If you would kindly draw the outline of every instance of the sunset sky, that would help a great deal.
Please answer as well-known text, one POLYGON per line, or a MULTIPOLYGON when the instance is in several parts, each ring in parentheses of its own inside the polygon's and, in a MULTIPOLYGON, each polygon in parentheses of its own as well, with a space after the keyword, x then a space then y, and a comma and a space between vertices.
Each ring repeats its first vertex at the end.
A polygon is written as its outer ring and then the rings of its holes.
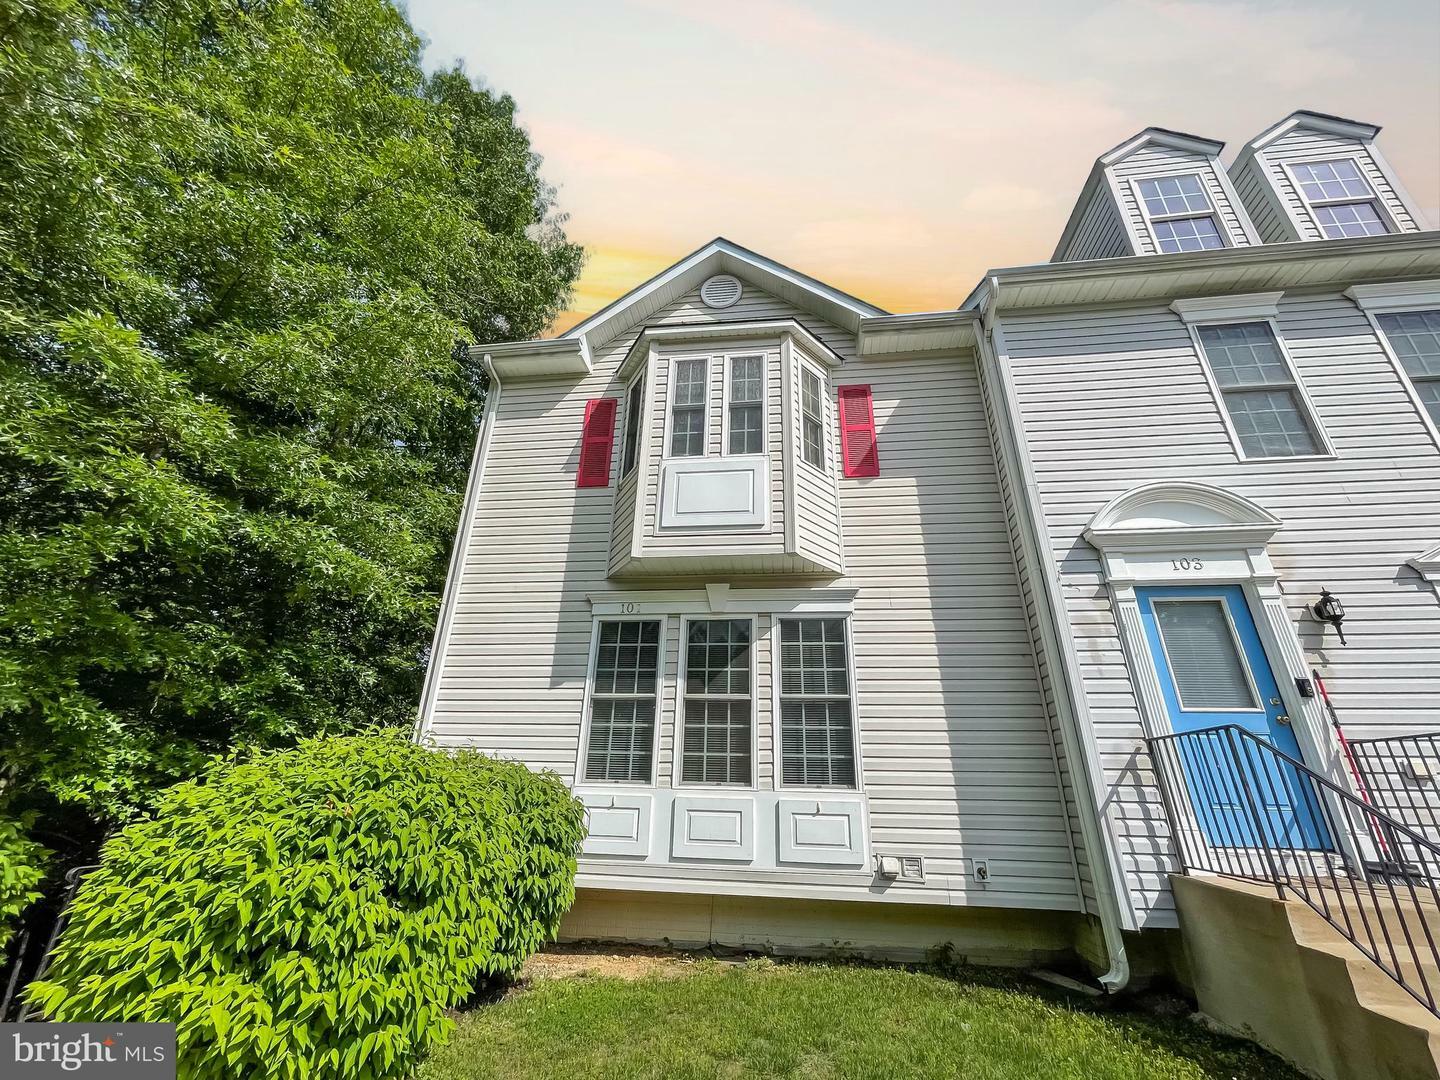
POLYGON ((1302 107, 1381 124, 1380 144, 1434 226, 1440 223, 1440 2, 1278 4, 1139 0, 1011 3, 711 0, 705 3, 409 0, 410 17, 429 44, 425 59, 432 68, 460 60, 476 80, 513 96, 574 239, 586 246, 587 265, 561 330, 719 234, 895 312, 956 306, 986 268, 1047 260, 1094 157, 1146 126, 1163 126, 1227 141, 1226 161, 1263 128, 1302 107))

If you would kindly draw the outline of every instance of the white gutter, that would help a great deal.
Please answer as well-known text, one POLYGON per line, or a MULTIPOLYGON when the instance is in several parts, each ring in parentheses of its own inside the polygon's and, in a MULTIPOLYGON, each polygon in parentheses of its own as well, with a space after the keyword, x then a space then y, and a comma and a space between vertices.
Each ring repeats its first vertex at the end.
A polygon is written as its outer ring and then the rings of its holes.
POLYGON ((975 329, 980 362, 992 364, 1005 423, 999 425, 1019 474, 1016 483, 1025 553, 1034 567, 1034 576, 1041 586, 1037 599, 1042 611, 1040 648, 1047 654, 1051 670, 1060 672, 1063 691, 1055 696, 1062 741, 1071 772, 1082 837, 1089 858, 1109 967, 1098 979, 1110 994, 1125 988, 1131 974, 1123 933, 1126 924, 1135 925, 1133 910, 1127 915, 1115 885, 1126 880, 1116 841, 1100 809, 1106 785, 1085 696, 1081 674, 1056 565, 1044 525, 1044 516, 1033 466, 1022 434, 1024 426, 1009 368, 1002 330, 992 322, 1001 283, 992 275, 978 312, 975 329))
POLYGON ((456 609, 465 555, 478 504, 484 467, 501 398, 502 387, 488 351, 482 357, 482 366, 490 380, 468 477, 462 510, 457 527, 441 608, 438 617, 413 737, 418 742, 424 739, 430 729, 447 646, 456 609))

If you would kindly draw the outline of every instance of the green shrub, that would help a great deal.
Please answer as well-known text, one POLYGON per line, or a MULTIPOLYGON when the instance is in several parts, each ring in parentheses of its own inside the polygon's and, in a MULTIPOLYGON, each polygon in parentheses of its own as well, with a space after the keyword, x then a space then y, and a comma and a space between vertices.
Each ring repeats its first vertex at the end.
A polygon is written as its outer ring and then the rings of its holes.
POLYGON ((577 848, 583 835, 582 810, 558 778, 468 752, 446 754, 415 746, 399 734, 311 740, 239 765, 216 765, 200 782, 182 783, 165 794, 153 819, 131 825, 106 845, 101 867, 85 881, 47 981, 31 985, 32 999, 50 1020, 177 1021, 181 1077, 403 1077, 421 1053, 448 1035, 447 1010, 463 1001, 483 977, 509 974, 554 932, 573 898, 577 848))
POLYGON ((45 877, 48 851, 28 838, 27 829, 31 822, 29 818, 17 818, 0 812, 0 950, 5 946, 15 920, 29 904, 41 896, 39 886, 45 877))

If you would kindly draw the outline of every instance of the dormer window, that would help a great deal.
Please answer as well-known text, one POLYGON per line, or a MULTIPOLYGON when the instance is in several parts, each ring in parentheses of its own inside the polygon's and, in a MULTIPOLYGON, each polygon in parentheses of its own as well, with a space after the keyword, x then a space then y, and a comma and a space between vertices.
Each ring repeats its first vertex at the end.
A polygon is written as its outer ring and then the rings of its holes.
POLYGON ((1387 234, 1390 229, 1380 214, 1373 189, 1361 173, 1355 159, 1345 158, 1332 161, 1294 164, 1291 167, 1302 194, 1327 238, 1348 238, 1387 234))
POLYGON ((688 457, 703 456, 705 452, 706 420, 706 400, 708 385, 708 358, 689 358, 675 360, 673 370, 673 390, 670 422, 669 457, 688 457))
POLYGON ((1222 248, 1225 244, 1216 223, 1213 207, 1198 174, 1139 179, 1137 184, 1157 245, 1163 254, 1222 248))

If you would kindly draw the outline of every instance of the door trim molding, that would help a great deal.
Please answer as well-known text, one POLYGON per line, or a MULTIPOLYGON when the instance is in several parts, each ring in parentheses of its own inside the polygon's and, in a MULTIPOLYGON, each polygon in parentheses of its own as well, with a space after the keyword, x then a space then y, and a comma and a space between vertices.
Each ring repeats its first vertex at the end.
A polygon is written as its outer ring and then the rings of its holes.
POLYGON ((1142 730, 1147 738, 1172 734, 1158 671, 1145 638, 1136 586, 1240 586, 1293 728, 1302 759, 1309 767, 1349 791, 1353 785, 1319 698, 1301 698, 1295 680, 1310 677, 1309 665, 1265 545, 1282 526, 1281 520, 1254 502, 1220 488, 1187 480, 1143 484, 1111 500, 1094 518, 1084 536, 1100 552, 1103 574, 1113 605, 1123 653, 1135 689, 1142 730))

